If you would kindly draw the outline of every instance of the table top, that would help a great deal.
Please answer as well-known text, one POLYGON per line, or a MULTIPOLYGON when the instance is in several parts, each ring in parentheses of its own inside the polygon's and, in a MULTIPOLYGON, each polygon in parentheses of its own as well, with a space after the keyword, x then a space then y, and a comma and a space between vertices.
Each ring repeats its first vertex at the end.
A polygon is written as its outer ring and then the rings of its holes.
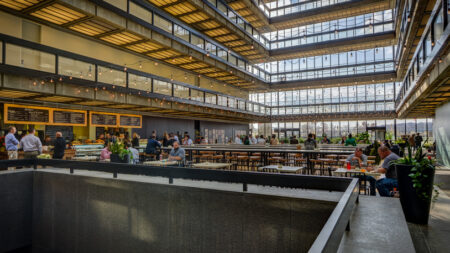
POLYGON ((162 160, 160 161, 147 161, 142 163, 145 165, 162 166, 173 165, 177 165, 178 162, 176 161, 162 160))
POLYGON ((345 173, 362 174, 373 176, 377 177, 382 175, 381 173, 375 172, 370 172, 366 170, 365 172, 359 171, 361 170, 355 169, 348 170, 345 168, 338 168, 338 169, 334 171, 334 173, 345 174, 345 173))
MULTIPOLYGON (((354 153, 354 151, 338 150, 318 150, 320 149, 312 150, 295 150, 277 149, 273 147, 269 149, 265 148, 257 148, 259 147, 251 148, 227 148, 219 147, 215 148, 215 147, 208 148, 202 147, 190 146, 188 147, 182 147, 186 150, 212 151, 233 152, 259 152, 282 153, 302 153, 309 154, 307 153, 316 154, 329 154, 348 155, 354 153)), ((167 147, 163 147, 162 149, 167 150, 172 149, 167 147)))
POLYGON ((270 169, 275 169, 281 172, 290 173, 295 173, 300 171, 304 168, 303 167, 287 166, 283 166, 280 168, 279 169, 278 165, 267 165, 269 166, 260 167, 259 169, 261 170, 265 168, 270 169))
POLYGON ((229 167, 233 165, 232 163, 219 163, 203 162, 204 163, 200 163, 192 164, 193 167, 198 168, 215 169, 221 168, 225 168, 229 167))

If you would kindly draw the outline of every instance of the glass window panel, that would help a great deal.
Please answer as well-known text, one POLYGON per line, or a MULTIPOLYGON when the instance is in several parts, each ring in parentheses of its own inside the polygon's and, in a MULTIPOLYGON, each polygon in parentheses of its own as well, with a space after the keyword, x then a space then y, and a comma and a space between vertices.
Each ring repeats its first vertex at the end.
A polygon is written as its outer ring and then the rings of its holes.
POLYGON ((154 79, 153 82, 153 92, 156 93, 165 95, 172 96, 172 84, 170 83, 154 79))
POLYGON ((177 97, 182 98, 188 99, 189 97, 189 89, 190 88, 179 85, 175 85, 174 83, 173 92, 173 96, 177 97))
POLYGON ((31 49, 10 44, 6 44, 5 51, 9 53, 7 53, 5 63, 10 65, 41 71, 53 73, 55 72, 55 55, 38 51, 38 50, 31 49))
POLYGON ((152 12, 149 11, 130 1, 129 4, 129 13, 151 24, 152 22, 152 12))
POLYGON ((192 44, 202 49, 204 49, 204 40, 201 38, 193 34, 191 34, 191 44, 192 44))
MULTIPOLYGON (((95 81, 95 66, 92 64, 60 56, 59 58, 58 56, 58 73, 62 75, 75 77, 87 80, 95 81)), ((99 71, 99 75, 103 74, 107 74, 108 73, 103 73, 99 71)))
POLYGON ((153 80, 149 77, 142 76, 129 73, 128 79, 129 83, 128 87, 131 88, 141 90, 148 92, 151 92, 151 80, 153 80))
POLYGON ((125 72, 121 70, 110 69, 102 66, 98 66, 98 73, 99 71, 98 78, 98 82, 103 83, 105 83, 118 86, 126 87, 126 72, 125 72))
POLYGON ((197 101, 200 102, 204 102, 204 92, 199 90, 193 89, 191 89, 191 100, 197 101))
POLYGON ((167 32, 172 33, 172 23, 169 21, 163 18, 156 14, 154 16, 154 25, 159 28, 167 32))
POLYGON ((205 92, 205 103, 213 104, 217 104, 217 96, 214 94, 209 93, 205 92))
POLYGON ((189 42, 189 32, 185 29, 180 26, 179 26, 175 24, 174 27, 174 35, 188 42, 189 42))

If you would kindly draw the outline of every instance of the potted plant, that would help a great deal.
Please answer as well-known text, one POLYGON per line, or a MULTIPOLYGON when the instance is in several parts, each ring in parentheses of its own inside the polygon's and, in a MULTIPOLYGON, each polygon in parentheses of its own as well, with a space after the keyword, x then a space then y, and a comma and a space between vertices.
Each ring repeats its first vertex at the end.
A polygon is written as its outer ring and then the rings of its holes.
POLYGON ((124 147, 124 144, 118 141, 114 142, 110 142, 109 145, 109 149, 111 153, 110 158, 111 162, 120 163, 128 163, 129 159, 132 159, 132 156, 130 151, 124 147))
MULTIPOLYGON (((393 162, 395 165, 398 182, 398 188, 400 196, 400 200, 405 217, 408 222, 419 224, 427 224, 428 221, 433 190, 433 183, 435 171, 435 167, 430 156, 426 157, 426 154, 423 154, 421 145, 417 150, 415 155, 413 157, 411 147, 407 143, 408 151, 408 156, 399 159, 393 162)), ((434 200, 438 197, 436 193, 434 200)))

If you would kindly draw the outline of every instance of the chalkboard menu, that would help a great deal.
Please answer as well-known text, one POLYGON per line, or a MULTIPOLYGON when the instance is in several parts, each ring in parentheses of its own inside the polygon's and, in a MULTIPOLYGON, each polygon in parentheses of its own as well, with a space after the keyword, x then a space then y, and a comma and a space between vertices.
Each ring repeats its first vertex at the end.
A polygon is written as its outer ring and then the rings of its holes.
POLYGON ((120 115, 120 127, 128 127, 141 128, 142 126, 142 117, 138 115, 120 115))
POLYGON ((50 123, 50 110, 46 108, 34 107, 23 106, 9 105, 5 105, 5 114, 6 116, 5 123, 11 123, 34 124, 46 124, 50 123))
POLYGON ((109 126, 116 127, 118 122, 117 121, 117 114, 109 114, 92 112, 90 113, 91 125, 98 126, 109 126))
POLYGON ((81 126, 85 126, 86 124, 86 113, 85 111, 81 111, 65 110, 54 109, 53 112, 53 124, 58 125, 70 125, 74 126, 76 125, 81 126))

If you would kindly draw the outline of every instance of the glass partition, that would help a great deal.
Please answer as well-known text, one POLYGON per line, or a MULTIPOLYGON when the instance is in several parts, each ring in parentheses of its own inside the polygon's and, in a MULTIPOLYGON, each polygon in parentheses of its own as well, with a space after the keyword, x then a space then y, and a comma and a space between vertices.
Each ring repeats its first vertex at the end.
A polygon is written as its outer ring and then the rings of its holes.
POLYGON ((5 64, 36 70, 51 73, 55 73, 55 55, 28 48, 6 43, 6 47, 5 51, 9 53, 6 56, 5 64))

